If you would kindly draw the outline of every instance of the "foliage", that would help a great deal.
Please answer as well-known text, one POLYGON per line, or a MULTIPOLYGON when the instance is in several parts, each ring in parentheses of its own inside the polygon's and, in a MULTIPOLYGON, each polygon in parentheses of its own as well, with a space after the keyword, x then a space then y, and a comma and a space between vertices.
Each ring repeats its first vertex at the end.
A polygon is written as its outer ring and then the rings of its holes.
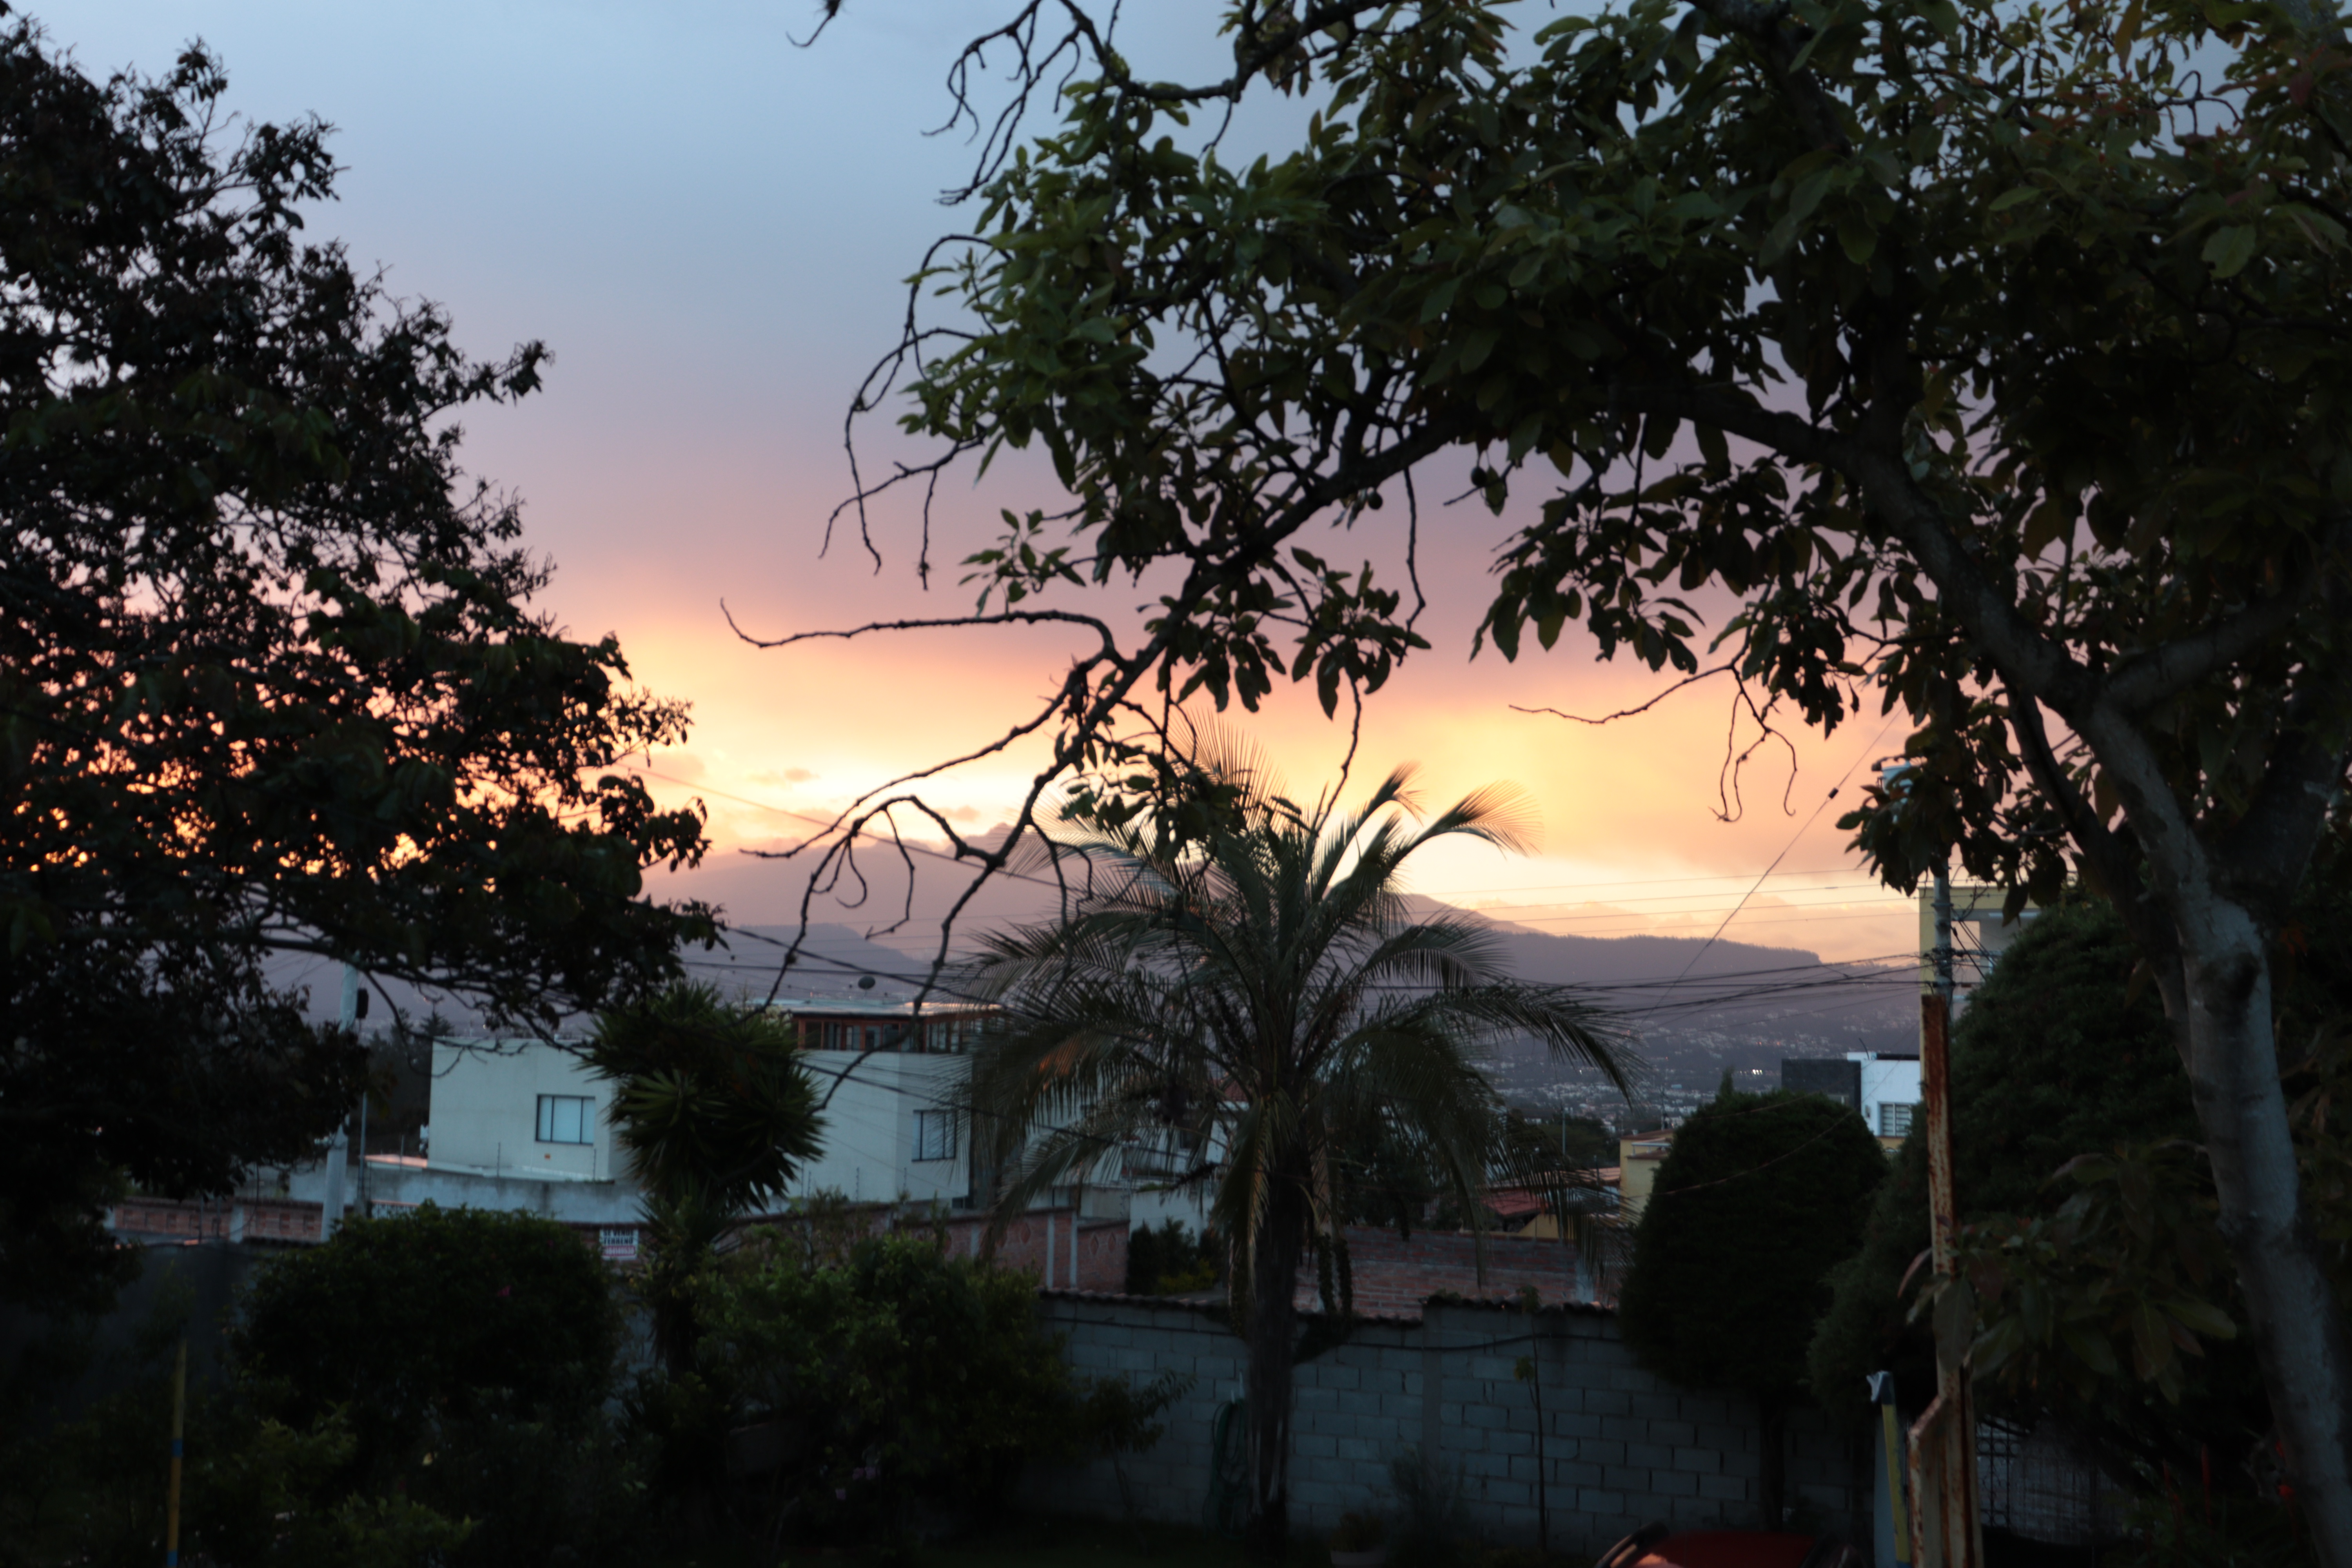
MULTIPOLYGON (((1957 1025, 1952 1049, 1955 1168, 1968 1283, 1946 1301, 1946 1331, 1977 1341, 1980 1399, 2021 1421, 2054 1414, 2118 1466, 2144 1476, 2246 1449, 2272 1423, 2251 1345, 2233 1332, 2246 1310, 2220 1236, 2211 1173, 2200 1152, 2185 1142, 2197 1130, 2187 1085, 2155 997, 2132 984, 2136 957, 2114 911, 2088 899, 2043 912, 2011 944, 1957 1025)), ((1933 1363, 1925 1315, 1906 1332, 1903 1286, 1928 1289, 1916 1258, 1927 1247, 1924 1131, 1915 1129, 1874 1207, 1862 1251, 1837 1272, 1837 1300, 1811 1348, 1812 1386, 1828 1409, 1860 1415, 1863 1375, 1891 1366, 1914 1408, 1932 1394, 1933 1363)), ((2294 1133, 2315 1220, 2325 1234, 2340 1234, 2347 1221, 2322 1173, 2344 1155, 2314 1115, 2348 1069, 2344 1058, 2323 1052, 2288 1079, 2297 1094, 2294 1133)), ((2286 978, 2281 1015, 2305 1026, 2336 1011, 2335 971, 2308 964, 2286 978)), ((2330 869, 2297 911, 2302 926, 2322 927, 2336 874, 2330 869)), ((2338 1292, 2349 1286, 2340 1248, 2329 1254, 2338 1292)), ((2221 1484, 2242 1491, 2248 1480, 2232 1466, 2221 1484)))
POLYGON ((638 1289, 653 1308, 656 1345, 674 1372, 683 1372, 693 1355, 690 1286, 724 1229, 747 1208, 779 1194, 802 1165, 818 1154, 823 1126, 814 1088, 799 1058, 791 1024, 761 1008, 730 1004, 709 984, 679 983, 599 1018, 589 1057, 599 1074, 620 1086, 611 1114, 631 1173, 643 1188, 650 1254, 638 1289))
POLYGON ((428 1203, 400 1217, 347 1220, 326 1245, 271 1259, 252 1281, 229 1339, 235 1360, 266 1413, 299 1426, 343 1410, 361 1445, 359 1463, 407 1456, 425 1436, 453 1422, 578 1424, 598 1410, 610 1390, 621 1342, 614 1283, 594 1251, 563 1226, 525 1214, 438 1208, 428 1203))
POLYGON ((704 1279, 698 1311, 705 1331, 702 1368, 747 1422, 782 1421, 793 1433, 795 1454, 775 1480, 780 1501, 792 1505, 795 1528, 826 1541, 898 1541, 920 1518, 989 1507, 1005 1494, 1024 1458, 1074 1451, 1077 1400, 1054 1345, 1035 1326, 1034 1284, 1026 1276, 947 1257, 932 1237, 900 1234, 864 1241, 845 1266, 805 1270, 787 1252, 746 1248, 747 1265, 724 1265, 704 1279))
POLYGON ((1135 1295, 1176 1295, 1202 1290, 1217 1283, 1222 1249, 1213 1228, 1195 1234, 1177 1219, 1166 1219, 1159 1227, 1139 1226, 1129 1237, 1126 1291, 1135 1295))
MULTIPOLYGON (((1070 500, 1008 519, 999 544, 970 560, 978 613, 911 624, 1065 622, 1088 640, 1021 735, 1058 728, 1032 808, 1062 777, 1125 767, 1119 731, 1155 691, 1255 702, 1280 678, 1315 679, 1323 707, 1378 688, 1417 646, 1420 600, 1352 563, 1343 532, 1397 503, 1408 561, 1423 539, 1413 475, 1456 453, 1496 513, 1533 491, 1538 515, 1513 519, 1483 634, 1507 658, 1580 624, 1601 655, 1738 680, 1754 722, 1841 725, 1874 695, 1911 720, 1906 789, 1874 789, 1844 823, 1887 880, 1907 889, 1955 854, 1971 876, 2048 900, 2077 872, 2116 901, 2189 1056, 2221 1221, 2260 1327, 2267 1383, 2331 1563, 2352 1562, 2352 1354, 2295 1182, 2267 994, 2269 945, 2352 761, 2352 430, 2351 64, 2335 3, 2089 0, 2059 7, 1945 0, 1637 0, 1512 37, 1500 3, 1226 5, 1233 74, 1187 84, 1131 66, 1110 40, 1117 12, 1064 0, 975 38, 950 78, 961 93, 984 52, 1020 40, 1013 103, 982 139, 972 219, 927 258, 900 344, 859 390, 852 417, 880 408, 904 374, 903 424, 943 448, 867 488, 930 493, 949 463, 1040 445, 1070 500), (1221 155, 1221 128, 1252 91, 1307 93, 1314 106, 1295 142, 1244 163, 1221 155), (1150 578, 1160 595, 1139 635, 1077 606, 1087 591, 1150 578), (1020 117, 1048 105, 1057 122, 1029 142, 1020 117), (1710 642, 1700 608, 1736 604, 1710 642)), ((887 785, 843 816, 844 843, 904 802, 887 785)), ((1012 849, 958 839, 958 851, 993 870, 1012 849)))
MULTIPOLYGON (((1444 1232, 1472 1227, 1474 1216, 1409 1145, 1386 1122, 1362 1130, 1357 1141, 1339 1152, 1337 1162, 1346 1176, 1345 1217, 1349 1223, 1393 1227, 1408 1238, 1416 1225, 1444 1232)), ((1617 1142, 1601 1123, 1587 1118, 1547 1119, 1513 1108, 1507 1112, 1501 1133, 1506 1152, 1496 1161, 1497 1173, 1546 1172, 1546 1194, 1556 1201, 1580 1183, 1575 1173, 1615 1162, 1617 1142)), ((1569 1199, 1570 1209, 1600 1200, 1599 1187, 1569 1199)))
POLYGON ((599 1017, 588 1058, 599 1074, 621 1086, 612 1114, 632 1173, 647 1190, 676 1200, 695 1194, 723 1212, 734 1213, 782 1193, 799 1165, 818 1154, 823 1126, 810 1078, 799 1061, 792 1023, 761 1007, 730 1005, 709 984, 688 981, 644 997, 599 1017))
POLYGON ((1622 1079, 1612 1037, 1578 991, 1506 979, 1490 933, 1464 921, 1412 919, 1398 894, 1401 867, 1424 845, 1457 835, 1515 849, 1528 841, 1509 795, 1482 791, 1409 828, 1418 806, 1406 770, 1391 773, 1352 812, 1328 798, 1305 810, 1288 802, 1260 763, 1213 736, 1204 772, 1226 787, 1204 837, 1188 845, 1160 837, 1152 819, 1074 807, 1053 841, 1059 869, 1079 871, 1066 920, 985 937, 971 982, 1006 1008, 1006 1020, 969 1059, 971 1108, 1004 1183, 994 1213, 999 1226, 1050 1187, 1080 1180, 1130 1143, 1203 1151, 1188 1179, 1211 1186, 1210 1222, 1227 1243, 1234 1328, 1249 1342, 1253 1520, 1263 1543, 1283 1538, 1295 1315, 1292 1289, 1305 1249, 1313 1248, 1330 1332, 1343 1328, 1352 1306, 1343 1230, 1353 1174, 1342 1156, 1371 1135, 1393 1140, 1467 1207, 1510 1156, 1501 1103, 1478 1065, 1485 1046, 1517 1034, 1622 1079))
POLYGON ((1726 1092, 1679 1127, 1636 1224, 1631 1266, 1620 1291, 1619 1314, 1627 1344, 1643 1366, 1685 1385, 1737 1389, 1756 1395, 1764 1412, 1762 1489, 1767 1528, 1780 1528, 1784 1458, 1780 1414, 1805 1384, 1807 1348, 1830 1295, 1825 1277, 1858 1247, 1872 1197, 1885 1180, 1886 1161, 1876 1140, 1852 1109, 1822 1096, 1779 1091, 1763 1097, 1726 1092))
MULTIPOLYGON (((2145 1474, 2210 1451, 2235 1452, 2266 1441, 2272 1426, 2247 1358, 2213 1342, 2235 1340, 2245 1303, 2215 1219, 2214 1185, 2201 1150, 2179 1142, 2078 1156, 2051 1176, 2049 1186, 2075 1188, 2053 1212, 1999 1217, 1963 1227, 1955 1279, 1924 1287, 1911 1314, 1934 1320, 1937 1332, 1969 1338, 1976 1373, 2030 1404, 2058 1406, 2136 1458, 2145 1474), (2170 1408, 2155 1413, 2149 1389, 2170 1408)), ((2347 1140, 2326 1126, 2326 1109, 2352 1089, 2352 1052, 2341 1038, 2329 1040, 2294 1073, 2296 1151, 2338 1301, 2352 1300, 2352 1272, 2344 1241, 2352 1226, 2343 1178, 2347 1140)), ((2256 1472, 2224 1473, 2223 1487, 2241 1498, 2256 1472)))
MULTIPOLYGON (((314 1422, 291 1426, 260 1414, 242 1389, 192 1373, 187 1384, 181 1543, 186 1561, 301 1568, 319 1562, 352 1563, 366 1568, 408 1568, 464 1545, 474 1529, 462 1516, 404 1496, 371 1496, 352 1489, 350 1475, 358 1440, 342 1411, 330 1410, 314 1422)), ((90 1563, 101 1568, 152 1563, 162 1553, 173 1362, 190 1329, 194 1299, 183 1281, 168 1280, 107 1366, 122 1385, 54 1430, 12 1426, 0 1460, 11 1484, 0 1489, 0 1564, 90 1563)))
POLYGON ((2055 1174, 2078 1188, 2053 1213, 1972 1226, 1961 1241, 1953 1279, 1934 1280, 1920 1291, 1912 1315, 1950 1321, 1966 1337, 1980 1316, 1990 1321, 1969 1346, 1975 1374, 2016 1385, 2063 1382, 2087 1402, 2125 1369, 2177 1405, 2184 1393, 2184 1356, 2204 1356, 2202 1340, 2235 1338, 2231 1319, 2212 1301, 2228 1275, 2228 1262, 2196 1170, 2199 1153, 2191 1145, 2170 1143, 2076 1157, 2055 1174))
POLYGON ((1859 1243, 1864 1214, 1885 1174, 1885 1157, 1853 1110, 1823 1097, 1780 1092, 1765 1095, 1729 1094, 1701 1107, 1676 1131, 1636 1226, 1632 1267, 1621 1290, 1620 1313, 1629 1344, 1648 1367, 1683 1384, 1785 1394, 1801 1387, 1813 1325, 1826 1300, 1825 1275, 1859 1243))
MULTIPOLYGON (((2040 912, 2021 931, 1972 996, 1953 1030, 1950 1050, 1955 1189, 1963 1223, 2050 1212, 2057 1205, 2045 1184, 2066 1160, 2126 1142, 2192 1137, 2197 1124, 2158 1001, 2149 989, 2129 990, 2136 958, 2119 920, 2097 900, 2080 900, 2040 912)), ((1934 1361, 1923 1336, 1905 1333, 1906 1308, 1897 1288, 1929 1242, 1924 1121, 1916 1122, 1871 1210, 1860 1250, 1832 1276, 1837 1294, 1809 1355, 1814 1397, 1832 1414, 1863 1415, 1864 1376, 1890 1366, 1897 1371, 1906 1404, 1916 1409, 1932 1394, 1934 1361)))
POLYGON ((635 779, 613 770, 625 752, 682 735, 684 709, 633 690, 616 643, 570 641, 531 601, 550 574, 519 546, 519 505, 461 473, 455 412, 535 390, 547 355, 535 342, 496 363, 467 360, 437 308, 396 299, 335 245, 302 239, 303 215, 334 192, 324 123, 244 124, 227 115, 220 64, 193 47, 161 78, 89 79, 23 18, 0 19, 0 510, 10 530, 0 592, 0 1290, 21 1299, 103 1300, 119 1270, 97 1218, 117 1172, 168 1195, 225 1192, 249 1163, 298 1161, 340 1121, 357 1089, 355 1054, 265 976, 268 954, 292 949, 473 994, 494 1017, 538 1022, 674 971, 679 938, 710 931, 707 910, 659 909, 641 899, 643 865, 699 856, 699 813, 660 811, 635 779))

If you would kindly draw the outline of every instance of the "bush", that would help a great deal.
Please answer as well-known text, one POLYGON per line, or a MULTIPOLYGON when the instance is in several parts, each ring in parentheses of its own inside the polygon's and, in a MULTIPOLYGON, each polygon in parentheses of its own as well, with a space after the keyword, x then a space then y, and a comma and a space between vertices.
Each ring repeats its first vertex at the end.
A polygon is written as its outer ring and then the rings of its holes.
POLYGON ((1132 1295, 1175 1295, 1206 1289, 1220 1279, 1221 1248, 1211 1230, 1194 1234, 1179 1220, 1168 1219, 1156 1228, 1146 1226, 1136 1228, 1129 1237, 1125 1291, 1132 1295))
MULTIPOLYGON (((414 1498, 362 1496, 343 1484, 357 1444, 340 1411, 301 1429, 261 1415, 236 1386, 223 1388, 193 1375, 187 1386, 181 1545, 185 1561, 253 1568, 305 1568, 327 1562, 356 1568, 414 1568, 458 1550, 473 1531, 469 1524, 414 1498)), ((0 1563, 76 1563, 97 1568, 143 1568, 163 1557, 173 1361, 187 1330, 193 1298, 185 1289, 166 1289, 126 1349, 110 1361, 126 1384, 79 1420, 0 1450, 0 1469, 11 1481, 0 1489, 0 1563)))
POLYGON ((1034 1284, 1027 1277, 947 1256, 929 1237, 899 1234, 864 1241, 845 1266, 805 1269, 789 1249, 747 1248, 757 1258, 706 1276, 699 1292, 704 1373, 730 1392, 742 1422, 775 1435, 769 1500, 792 1514, 797 1528, 826 1540, 891 1541, 987 1508, 1005 1496, 1024 1456, 1076 1449, 1080 1401, 1051 1341, 1036 1327, 1034 1284))
POLYGON ((596 1255, 565 1226, 530 1215, 426 1205, 401 1217, 347 1220, 328 1245, 274 1259, 254 1279, 230 1336, 231 1353, 266 1415, 305 1427, 339 1408, 348 1412, 363 1466, 420 1442, 430 1424, 482 1419, 574 1424, 596 1411, 611 1391, 622 1324, 611 1274, 596 1255))
MULTIPOLYGON (((2158 1141, 2199 1139, 2189 1087, 2154 985, 2130 987, 2137 954, 2110 907, 2093 901, 2045 910, 2017 936, 1954 1027, 1950 1059, 1955 1197, 1964 1226, 2053 1216, 2079 1187, 2052 1178, 2072 1157, 2158 1141)), ((1832 1275, 1834 1300, 1809 1351, 1809 1382, 1822 1407, 1851 1423, 1876 1419, 1864 1396, 1864 1376, 1882 1368, 1895 1372, 1903 1407, 1916 1411, 1934 1394, 1934 1356, 1927 1327, 1906 1320, 1927 1270, 1914 1276, 1910 1294, 1899 1289, 1915 1258, 1930 1246, 1924 1116, 1902 1148, 1866 1221, 1862 1247, 1832 1275)), ((2192 1463, 2201 1446, 2234 1453, 2268 1424, 2248 1341, 2208 1345, 2177 1405, 2145 1389, 2118 1385, 2086 1402, 2055 1383, 2026 1394, 1989 1383, 1979 1389, 1987 1406, 2027 1424, 2053 1414, 2107 1456, 2186 1456, 2192 1463)))
POLYGON ((257 1415, 297 1431, 341 1423, 351 1436, 323 1496, 344 1493, 389 1518, 416 1504, 445 1519, 472 1521, 465 1542, 442 1543, 442 1560, 452 1563, 628 1563, 642 1560, 645 1485, 603 1407, 613 1388, 623 1328, 615 1280, 601 1260, 570 1228, 531 1215, 425 1206, 401 1217, 348 1221, 327 1246, 272 1260, 253 1281, 229 1340, 241 1389, 257 1415))
POLYGON ((1620 1295, 1620 1320, 1627 1347, 1645 1368, 1687 1386, 1737 1389, 1758 1398, 1761 1427, 1759 1493, 1766 1529, 1781 1529, 1784 1497, 1784 1415, 1805 1384, 1807 1350, 1830 1296, 1824 1277, 1861 1246, 1864 1221, 1888 1164, 1880 1146, 1853 1110, 1825 1097, 1782 1092, 1750 1097, 1727 1089, 1678 1129, 1635 1228, 1633 1260, 1620 1295))

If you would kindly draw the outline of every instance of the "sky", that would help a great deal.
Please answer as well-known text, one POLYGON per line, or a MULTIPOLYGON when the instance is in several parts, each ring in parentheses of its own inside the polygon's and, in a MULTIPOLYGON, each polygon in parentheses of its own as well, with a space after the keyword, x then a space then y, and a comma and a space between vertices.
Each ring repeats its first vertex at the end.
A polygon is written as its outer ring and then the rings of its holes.
MULTIPOLYGON (((466 0, 364 6, 289 0, 54 0, 27 8, 88 71, 159 70, 199 37, 227 65, 230 108, 259 121, 316 114, 338 127, 339 198, 310 220, 402 294, 446 306, 463 343, 486 357, 535 337, 556 355, 543 394, 467 418, 466 463, 525 499, 528 543, 558 567, 543 605, 577 636, 617 635, 643 684, 694 707, 688 744, 647 760, 659 795, 706 803, 715 850, 704 871, 655 887, 719 899, 735 920, 774 922, 799 910, 805 879, 796 862, 751 859, 744 850, 787 847, 858 793, 990 742, 1026 716, 1080 646, 1057 633, 960 629, 763 651, 730 626, 761 637, 967 609, 952 563, 990 541, 1000 507, 1054 506, 1050 471, 1021 459, 941 489, 929 592, 916 579, 914 518, 901 508, 877 513, 881 566, 825 521, 849 489, 842 417, 866 368, 896 341, 909 275, 932 240, 971 220, 938 197, 969 174, 973 149, 961 134, 927 135, 947 114, 942 78, 959 43, 1004 8, 989 0, 855 0, 813 48, 814 0, 466 0)), ((1553 653, 1470 657, 1505 520, 1469 503, 1428 518, 1421 563, 1431 644, 1366 706, 1357 779, 1413 761, 1433 803, 1503 779, 1528 792, 1544 825, 1537 855, 1440 846, 1414 863, 1414 890, 1555 933, 1726 935, 1852 960, 1899 953, 1916 940, 1910 904, 1875 886, 1833 825, 1879 756, 1900 750, 1904 730, 1872 714, 1826 738, 1801 731, 1750 765, 1735 820, 1720 820, 1718 785, 1733 692, 1718 681, 1670 697, 1643 716, 1593 729, 1513 707, 1609 713, 1654 696, 1668 680, 1566 636, 1553 653)), ((1225 54, 1199 0, 1129 0, 1122 43, 1142 75, 1209 75, 1225 54)), ((1349 743, 1304 690, 1284 690, 1244 726, 1302 795, 1329 786, 1349 743)), ((925 787, 960 826, 979 831, 1008 816, 1038 757, 1034 750, 966 768, 925 787)), ((1340 536, 1316 547, 1397 574, 1394 538, 1340 536)), ((1284 104, 1241 121, 1235 144, 1276 145, 1296 110, 1284 104)), ((1123 614, 1150 594, 1117 588, 1083 607, 1123 614)), ((922 453, 877 429, 867 462, 922 453)), ((874 914, 816 901, 814 917, 871 925, 874 914)), ((935 866, 923 909, 942 900, 955 873, 935 866)))

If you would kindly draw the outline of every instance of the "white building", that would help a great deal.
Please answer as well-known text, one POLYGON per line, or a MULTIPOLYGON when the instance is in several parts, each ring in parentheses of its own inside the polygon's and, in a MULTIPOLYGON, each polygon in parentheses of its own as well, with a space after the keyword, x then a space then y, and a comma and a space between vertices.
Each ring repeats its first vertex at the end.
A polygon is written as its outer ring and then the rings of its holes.
POLYGON ((425 1170, 531 1180, 596 1183, 612 1181, 621 1169, 609 1113, 615 1085, 597 1077, 575 1051, 536 1040, 442 1040, 434 1046, 425 1170))
POLYGON ((862 1202, 908 1200, 969 1207, 974 1189, 971 1141, 954 1106, 961 1083, 962 1056, 988 1009, 967 1005, 916 1006, 908 1001, 863 1000, 779 1001, 770 1006, 793 1020, 802 1043, 801 1061, 814 1080, 825 1123, 820 1157, 801 1169, 790 1193, 796 1198, 829 1189, 862 1202))
POLYGON ((1858 1065, 1858 1109, 1870 1131, 1885 1142, 1898 1142, 1909 1133, 1921 1100, 1921 1065, 1918 1057, 1866 1053, 1847 1053, 1847 1059, 1858 1065))
POLYGON ((1918 1056, 1848 1051, 1843 1058, 1787 1059, 1781 1063, 1781 1084, 1785 1089, 1822 1094, 1845 1103, 1860 1114, 1870 1131, 1891 1148, 1899 1144, 1908 1133, 1921 1100, 1921 1068, 1918 1056))

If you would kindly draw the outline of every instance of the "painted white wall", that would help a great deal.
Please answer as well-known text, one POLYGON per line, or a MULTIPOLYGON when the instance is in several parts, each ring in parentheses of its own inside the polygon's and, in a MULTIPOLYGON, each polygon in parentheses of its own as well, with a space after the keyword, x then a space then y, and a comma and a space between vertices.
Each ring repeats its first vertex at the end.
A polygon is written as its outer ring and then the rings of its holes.
POLYGON ((608 1114, 614 1086, 598 1078, 573 1054, 536 1040, 494 1042, 459 1040, 436 1043, 429 1112, 428 1169, 566 1181, 610 1180, 615 1173, 615 1148, 608 1114), (542 1095, 589 1099, 594 1131, 587 1144, 543 1143, 538 1142, 537 1106, 542 1095))
POLYGON ((831 1188, 856 1201, 947 1201, 965 1196, 970 1187, 970 1128, 958 1127, 952 1159, 917 1161, 916 1112, 950 1110, 962 1058, 954 1056, 877 1052, 808 1051, 801 1054, 824 1104, 822 1155, 803 1169, 789 1193, 798 1198, 831 1188))
POLYGON ((1859 1062, 1861 1111, 1871 1131, 1881 1136, 1893 1136, 1884 1111, 1887 1105, 1917 1106, 1921 1098, 1921 1068, 1917 1059, 1885 1059, 1873 1053, 1848 1053, 1849 1058, 1859 1062))

